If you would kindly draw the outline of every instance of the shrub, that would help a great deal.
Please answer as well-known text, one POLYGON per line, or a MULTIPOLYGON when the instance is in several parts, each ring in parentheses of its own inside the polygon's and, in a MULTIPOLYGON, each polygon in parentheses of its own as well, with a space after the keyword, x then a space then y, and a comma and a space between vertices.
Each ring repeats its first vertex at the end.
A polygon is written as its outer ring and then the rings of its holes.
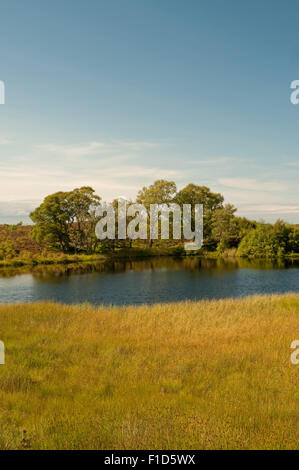
POLYGON ((9 258, 12 258, 16 255, 14 243, 11 240, 7 240, 5 241, 0 242, 0 258, 1 260, 9 258))

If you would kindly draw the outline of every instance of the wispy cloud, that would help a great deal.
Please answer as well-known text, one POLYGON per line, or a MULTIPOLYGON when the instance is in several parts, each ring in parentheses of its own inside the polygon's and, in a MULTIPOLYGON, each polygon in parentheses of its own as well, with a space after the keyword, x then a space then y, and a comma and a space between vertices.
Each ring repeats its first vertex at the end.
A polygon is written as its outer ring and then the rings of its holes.
POLYGON ((187 164, 191 164, 196 166, 200 166, 203 165, 212 166, 216 164, 219 165, 225 165, 238 162, 238 163, 243 162, 246 160, 243 158, 231 156, 214 156, 216 157, 206 158, 203 159, 201 158, 189 160, 186 161, 187 164))
POLYGON ((1 136, 0 137, 0 145, 7 145, 13 143, 13 140, 9 138, 1 136))
MULTIPOLYGON (((212 155, 207 157, 199 153, 198 159, 176 147, 170 141, 92 139, 86 142, 72 143, 49 142, 36 145, 17 145, 9 146, 10 155, 2 159, 0 165, 0 217, 10 219, 10 217, 22 218, 41 202, 46 195, 62 190, 68 190, 85 185, 92 186, 103 199, 109 201, 121 194, 133 200, 141 187, 161 178, 174 180, 180 189, 190 182, 208 186, 214 191, 223 193, 226 201, 234 204, 238 209, 238 215, 247 215, 254 219, 256 214, 269 219, 290 213, 288 220, 294 221, 298 220, 298 194, 295 164, 292 168, 284 163, 279 170, 263 167, 259 162, 241 157, 221 155, 212 155)), ((3 137, 2 142, 10 141, 3 137)))
POLYGON ((51 143, 47 144, 37 145, 37 149, 47 152, 62 155, 69 157, 80 157, 93 154, 98 153, 105 147, 105 144, 101 142, 89 142, 88 144, 75 146, 69 145, 60 145, 51 143))
POLYGON ((243 206, 243 210, 245 209, 249 212, 268 213, 283 214, 299 214, 299 205, 293 204, 286 205, 284 204, 254 204, 256 205, 251 205, 243 206))
POLYGON ((269 222, 274 222, 278 219, 282 219, 286 221, 292 221, 298 224, 299 210, 299 205, 297 204, 266 203, 260 204, 244 204, 240 203, 238 209, 238 215, 246 217, 250 219, 261 220, 265 220, 269 222))
POLYGON ((286 190, 286 186, 283 184, 276 181, 263 181, 255 179, 239 178, 219 178, 218 181, 221 185, 231 188, 247 190, 252 191, 264 191, 269 192, 282 191, 286 190))
POLYGON ((147 141, 129 141, 117 140, 115 141, 94 141, 78 145, 64 145, 52 143, 42 144, 36 146, 37 149, 54 154, 62 155, 73 158, 78 157, 82 157, 90 155, 99 155, 123 152, 138 152, 157 147, 158 143, 147 141))
POLYGON ((0 223, 15 223, 21 221, 28 223, 33 223, 29 217, 30 212, 36 207, 38 206, 39 202, 38 200, 29 201, 23 200, 12 201, 4 202, 0 201, 0 223))
POLYGON ((94 140, 80 145, 64 145, 53 143, 36 145, 32 153, 28 152, 26 156, 19 156, 12 158, 10 164, 0 163, 0 177, 2 181, 0 188, 0 201, 11 201, 20 200, 24 197, 40 201, 48 194, 61 190, 69 190, 79 186, 88 185, 94 187, 97 193, 106 200, 111 200, 121 193, 133 199, 142 185, 151 183, 156 179, 162 178, 169 179, 180 179, 183 173, 178 169, 164 168, 160 166, 157 154, 161 149, 161 145, 155 142, 147 141, 127 141, 123 140, 107 141, 98 141, 94 140), (155 163, 151 157, 156 154, 155 163))

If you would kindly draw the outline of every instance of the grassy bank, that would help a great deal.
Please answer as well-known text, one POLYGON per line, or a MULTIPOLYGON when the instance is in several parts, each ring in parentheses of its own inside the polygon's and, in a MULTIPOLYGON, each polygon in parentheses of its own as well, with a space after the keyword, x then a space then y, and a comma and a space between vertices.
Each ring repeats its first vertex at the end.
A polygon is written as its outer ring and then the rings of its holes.
POLYGON ((124 259, 131 260, 151 258, 151 257, 172 256, 183 258, 188 258, 197 257, 215 260, 219 259, 251 260, 278 261, 289 260, 294 261, 299 259, 299 254, 291 254, 280 258, 244 257, 238 257, 236 254, 232 255, 225 253, 221 255, 216 252, 211 252, 203 250, 199 250, 195 252, 185 252, 176 248, 163 248, 159 247, 147 248, 141 248, 122 249, 100 254, 102 253, 88 255, 84 254, 72 254, 50 253, 39 255, 33 255, 29 253, 23 254, 17 257, 8 258, 0 260, 0 268, 13 267, 27 267, 29 270, 35 266, 60 265, 67 265, 77 263, 88 263, 112 260, 120 260, 124 259))
POLYGON ((154 449, 163 448, 177 449, 276 448, 298 448, 299 388, 298 367, 290 363, 290 343, 298 337, 299 295, 255 297, 240 300, 209 301, 122 308, 93 308, 89 305, 69 306, 47 303, 0 306, 0 338, 6 344, 6 364, 0 366, 0 448, 56 448, 154 449))
POLYGON ((147 242, 138 240, 133 242, 131 247, 127 246, 118 246, 117 242, 113 250, 112 245, 102 246, 100 252, 96 252, 92 254, 76 253, 77 254, 65 253, 58 250, 51 249, 44 243, 38 243, 33 239, 32 234, 33 226, 13 225, 0 225, 0 267, 17 267, 26 266, 31 267, 39 265, 65 264, 91 262, 118 259, 128 259, 145 258, 157 256, 180 256, 186 255, 182 245, 176 245, 175 243, 166 241, 155 242, 155 246, 149 247, 147 242))
MULTIPOLYGON (((211 259, 232 258, 239 259, 237 248, 233 248, 227 249, 222 252, 212 251, 204 244, 202 249, 195 251, 185 251, 183 241, 159 240, 154 240, 151 248, 146 240, 136 240, 132 242, 131 247, 116 243, 113 250, 112 245, 102 246, 100 251, 92 254, 76 253, 78 254, 65 254, 58 250, 51 249, 44 243, 39 244, 33 239, 32 234, 33 226, 11 225, 0 225, 0 267, 33 267, 39 265, 43 265, 80 263, 109 260, 146 258, 158 256, 168 256, 187 257, 198 256, 211 259)), ((299 259, 299 253, 289 253, 277 259, 299 259)), ((266 259, 276 259, 270 257, 266 259)))
POLYGON ((145 248, 135 247, 128 249, 118 249, 114 251, 110 251, 105 253, 97 253, 88 255, 86 254, 65 254, 57 252, 50 252, 39 254, 23 253, 16 257, 13 257, 0 260, 0 267, 8 267, 29 266, 61 264, 88 263, 98 261, 112 260, 131 259, 146 258, 158 256, 169 256, 178 255, 175 250, 171 249, 154 247, 155 248, 145 248))

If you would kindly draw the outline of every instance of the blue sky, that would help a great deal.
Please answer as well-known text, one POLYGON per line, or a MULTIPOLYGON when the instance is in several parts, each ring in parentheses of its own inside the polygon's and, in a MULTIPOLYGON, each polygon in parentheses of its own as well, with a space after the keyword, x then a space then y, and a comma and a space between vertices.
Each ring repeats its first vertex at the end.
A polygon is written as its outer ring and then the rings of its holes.
POLYGON ((139 188, 159 178, 174 180, 180 188, 189 182, 208 186, 224 195, 226 200, 237 206, 239 215, 272 221, 279 217, 299 224, 299 166, 298 149, 299 106, 290 104, 290 82, 299 78, 298 1, 176 0, 25 0, 1 0, 0 5, 0 79, 6 83, 6 104, 0 106, 0 222, 26 221, 28 212, 39 204, 47 194, 89 184, 107 201, 117 196, 134 197, 139 188))

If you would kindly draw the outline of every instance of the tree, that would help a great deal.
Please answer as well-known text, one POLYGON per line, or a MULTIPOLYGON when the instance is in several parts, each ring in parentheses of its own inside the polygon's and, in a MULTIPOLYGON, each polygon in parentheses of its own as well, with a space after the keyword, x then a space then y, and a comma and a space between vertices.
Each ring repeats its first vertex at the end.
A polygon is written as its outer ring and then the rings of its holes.
POLYGON ((71 226, 71 235, 72 243, 76 251, 84 251, 88 253, 92 253, 95 250, 98 240, 95 234, 95 228, 98 220, 97 213, 97 209, 100 204, 101 198, 95 194, 95 191, 90 187, 83 187, 75 189, 68 194, 68 200, 73 218, 73 222, 71 226))
POLYGON ((237 218, 234 215, 237 209, 231 204, 226 204, 223 208, 219 208, 214 211, 212 217, 212 235, 218 243, 217 248, 221 254, 225 249, 230 247, 237 240, 239 231, 238 222, 237 218))
POLYGON ((299 226, 286 224, 289 229, 288 240, 287 247, 288 245, 288 252, 293 253, 299 253, 299 226))
POLYGON ((12 240, 7 240, 3 241, 0 241, 0 260, 9 258, 13 258, 16 254, 15 246, 12 240))
POLYGON ((187 204, 193 204, 191 205, 199 204, 203 204, 203 215, 204 237, 207 240, 211 241, 212 227, 212 216, 214 211, 223 207, 223 203, 224 199, 220 193, 213 193, 208 187, 204 186, 199 186, 191 183, 178 192, 176 196, 176 200, 180 205, 187 204))
POLYGON ((190 183, 177 193, 176 199, 180 204, 186 203, 194 205, 195 204, 203 204, 205 211, 212 211, 217 209, 223 207, 223 203, 224 199, 220 193, 213 193, 209 188, 205 186, 201 186, 190 183))
POLYGON ((176 194, 177 189, 175 183, 171 181, 161 180, 156 180, 153 184, 148 187, 144 187, 139 191, 137 195, 136 202, 145 206, 148 211, 150 204, 159 204, 168 203, 172 202, 176 194))
POLYGON ((242 240, 240 244, 238 249, 238 253, 240 256, 257 257, 262 257, 269 258, 277 256, 282 256, 284 253, 284 246, 281 245, 279 237, 273 225, 269 224, 262 223, 258 223, 256 229, 250 230, 242 240))
MULTIPOLYGON (((138 192, 136 200, 137 204, 143 204, 148 212, 150 209, 150 204, 168 204, 174 201, 177 189, 176 185, 173 181, 160 180, 156 180, 153 184, 148 187, 144 187, 138 192)), ((148 244, 152 247, 152 238, 148 244)), ((170 218, 170 225, 172 224, 172 220, 170 218)))
POLYGON ((67 199, 67 193, 61 191, 46 197, 41 205, 30 214, 32 221, 36 224, 33 230, 33 237, 38 243, 44 241, 52 247, 57 247, 64 252, 70 251, 71 241, 70 233, 71 213, 67 199))
POLYGON ((81 251, 92 252, 96 246, 97 240, 95 233, 95 226, 97 222, 96 210, 100 203, 100 197, 94 194, 95 192, 91 187, 81 187, 68 192, 58 192, 48 196, 44 199, 43 203, 30 214, 31 219, 35 224, 33 231, 33 236, 38 242, 45 241, 52 247, 56 247, 60 249, 65 253, 73 251, 81 251))
POLYGON ((249 220, 245 217, 236 217, 238 225, 238 245, 240 242, 247 233, 252 229, 256 228, 257 223, 255 221, 249 220))

